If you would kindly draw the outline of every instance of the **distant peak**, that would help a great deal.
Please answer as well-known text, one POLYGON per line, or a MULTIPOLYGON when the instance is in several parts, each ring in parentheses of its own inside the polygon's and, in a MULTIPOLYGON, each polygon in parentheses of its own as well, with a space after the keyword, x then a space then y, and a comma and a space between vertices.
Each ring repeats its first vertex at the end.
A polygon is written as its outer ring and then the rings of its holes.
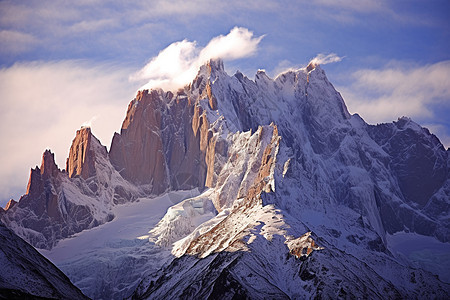
POLYGON ((6 205, 4 209, 6 212, 9 208, 10 209, 16 204, 18 203, 13 199, 10 199, 6 205))
POLYGON ((66 169, 69 174, 69 177, 73 177, 77 175, 81 175, 85 179, 95 174, 94 161, 94 154, 91 148, 93 138, 90 127, 81 127, 81 129, 77 130, 76 135, 72 142, 72 143, 66 163, 66 169))
POLYGON ((58 167, 55 162, 54 155, 54 153, 50 152, 52 151, 48 149, 43 153, 42 160, 42 161, 40 169, 41 174, 47 176, 56 176, 59 171, 58 167))
POLYGON ((224 71, 224 69, 223 60, 219 58, 213 58, 215 59, 211 59, 207 62, 207 66, 209 67, 210 72, 217 71, 224 71))
POLYGON ((80 133, 86 132, 87 133, 91 133, 91 127, 88 125, 82 125, 78 131, 77 130, 77 134, 80 133))

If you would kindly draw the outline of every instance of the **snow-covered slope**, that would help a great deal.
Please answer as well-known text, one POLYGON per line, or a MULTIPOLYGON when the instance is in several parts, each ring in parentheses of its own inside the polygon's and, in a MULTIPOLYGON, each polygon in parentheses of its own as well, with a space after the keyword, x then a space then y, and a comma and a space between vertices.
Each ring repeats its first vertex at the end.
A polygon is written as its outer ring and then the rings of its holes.
POLYGON ((116 217, 110 222, 92 229, 86 230, 60 242, 50 250, 40 250, 41 254, 47 257, 62 270, 82 292, 94 299, 123 299, 132 293, 140 281, 143 274, 156 271, 171 258, 170 250, 161 247, 143 237, 162 217, 169 207, 178 203, 184 199, 192 197, 198 194, 197 190, 173 192, 155 198, 139 198, 136 202, 115 206, 112 211, 116 217))
POLYGON ((89 299, 81 293, 81 291, 70 282, 69 278, 44 257, 30 245, 24 241, 10 230, 0 221, 0 242, 1 246, 0 255, 0 299, 89 299))

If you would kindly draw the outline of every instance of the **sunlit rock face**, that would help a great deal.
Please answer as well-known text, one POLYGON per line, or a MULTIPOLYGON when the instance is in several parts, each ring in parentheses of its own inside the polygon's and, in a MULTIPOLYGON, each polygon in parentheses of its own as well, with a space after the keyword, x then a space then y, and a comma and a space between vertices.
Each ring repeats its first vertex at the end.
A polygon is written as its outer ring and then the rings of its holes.
POLYGON ((13 199, 10 199, 6 205, 4 209, 5 210, 7 210, 11 208, 16 204, 18 203, 13 199))
POLYGON ((127 180, 146 189, 149 193, 160 194, 168 190, 189 189, 196 187, 202 189, 206 186, 212 186, 214 179, 214 157, 217 149, 222 155, 226 152, 224 143, 213 137, 215 130, 211 125, 206 115, 205 106, 214 111, 217 107, 217 101, 212 93, 210 79, 213 69, 209 63, 198 75, 191 85, 179 90, 176 94, 159 90, 146 90, 138 92, 136 98, 129 104, 126 117, 123 123, 120 134, 115 134, 112 141, 110 152, 110 159, 115 168, 127 180))
MULTIPOLYGON (((76 136, 73 141, 70 149, 69 156, 66 163, 66 169, 68 173, 69 177, 80 176, 84 179, 91 177, 96 175, 95 164, 95 153, 93 147, 90 145, 93 143, 99 143, 99 140, 92 141, 95 137, 93 136, 89 127, 85 127, 77 131, 76 136)), ((106 147, 104 152, 106 154, 106 147)))

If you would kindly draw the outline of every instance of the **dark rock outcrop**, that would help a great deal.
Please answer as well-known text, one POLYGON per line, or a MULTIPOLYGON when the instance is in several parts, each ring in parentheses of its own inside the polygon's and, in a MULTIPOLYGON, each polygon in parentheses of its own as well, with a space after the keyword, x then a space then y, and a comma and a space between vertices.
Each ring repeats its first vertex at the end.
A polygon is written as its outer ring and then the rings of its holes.
POLYGON ((0 265, 0 299, 88 299, 81 291, 70 282, 69 278, 30 245, 24 241, 10 230, 0 221, 0 242, 1 246, 0 265))

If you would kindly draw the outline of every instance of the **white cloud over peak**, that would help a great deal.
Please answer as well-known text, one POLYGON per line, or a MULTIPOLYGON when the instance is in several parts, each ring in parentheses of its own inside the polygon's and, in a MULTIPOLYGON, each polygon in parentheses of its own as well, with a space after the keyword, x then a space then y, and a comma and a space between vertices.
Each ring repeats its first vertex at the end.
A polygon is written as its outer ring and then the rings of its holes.
POLYGON ((318 65, 323 65, 327 64, 341 61, 343 58, 334 53, 326 54, 321 53, 319 54, 311 60, 311 63, 318 65))
POLYGON ((226 35, 221 35, 214 38, 203 48, 197 45, 197 41, 192 41, 185 40, 173 43, 160 52, 157 56, 151 59, 149 63, 129 78, 134 81, 148 81, 141 89, 160 88, 171 90, 181 87, 190 82, 195 76, 200 66, 211 59, 218 58, 226 60, 233 60, 250 56, 255 53, 261 40, 265 36, 255 37, 253 33, 245 28, 235 27, 226 35))

